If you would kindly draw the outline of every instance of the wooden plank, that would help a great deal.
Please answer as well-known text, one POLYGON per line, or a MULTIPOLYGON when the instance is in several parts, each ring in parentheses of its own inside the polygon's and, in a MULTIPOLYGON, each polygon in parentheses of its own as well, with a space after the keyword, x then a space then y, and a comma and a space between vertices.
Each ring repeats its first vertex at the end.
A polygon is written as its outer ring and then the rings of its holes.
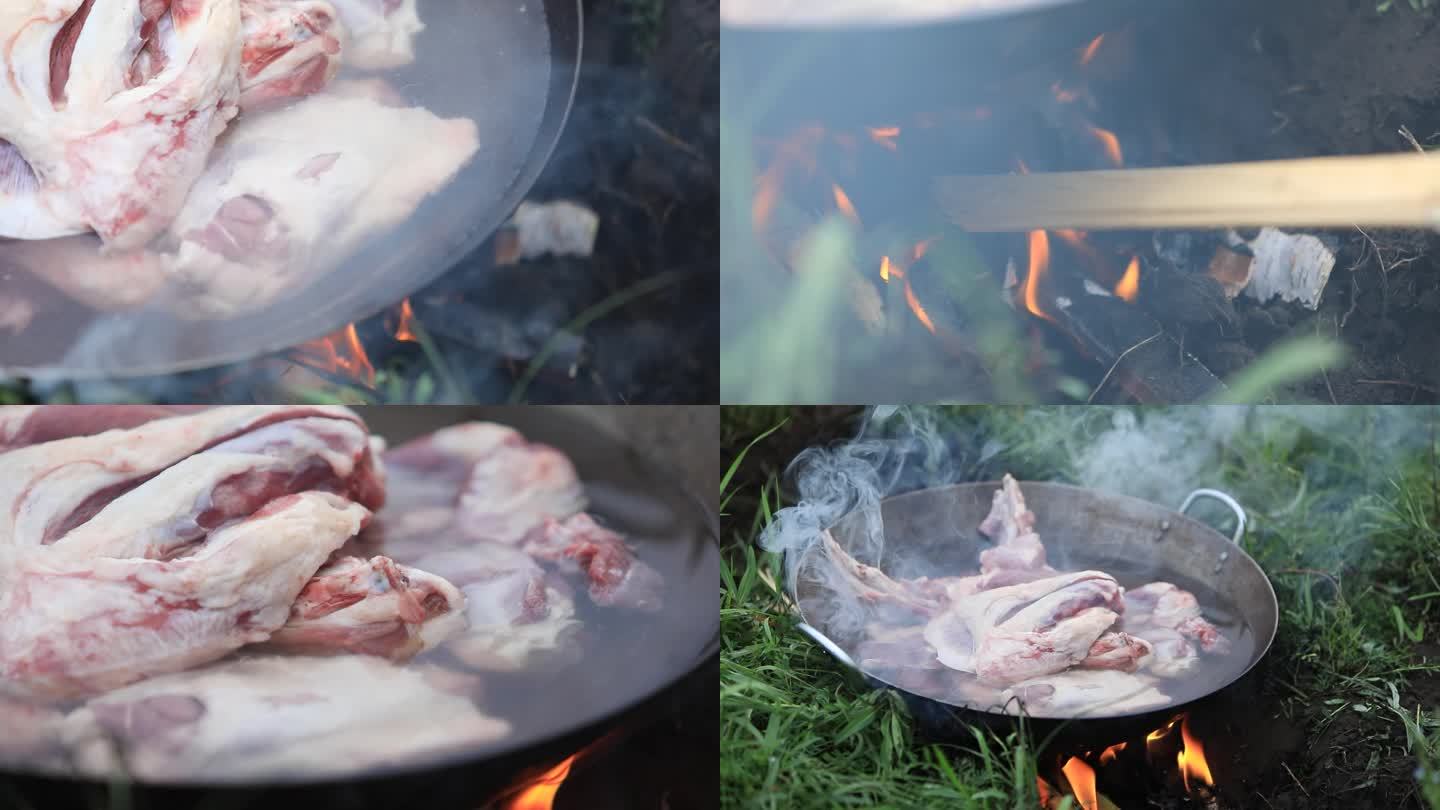
POLYGON ((936 179, 936 201, 951 221, 973 232, 999 232, 1063 228, 1085 230, 1252 227, 1347 227, 1351 226, 1425 228, 1440 226, 1440 158, 1414 153, 1285 160, 1196 166, 1017 175, 951 176, 936 179))

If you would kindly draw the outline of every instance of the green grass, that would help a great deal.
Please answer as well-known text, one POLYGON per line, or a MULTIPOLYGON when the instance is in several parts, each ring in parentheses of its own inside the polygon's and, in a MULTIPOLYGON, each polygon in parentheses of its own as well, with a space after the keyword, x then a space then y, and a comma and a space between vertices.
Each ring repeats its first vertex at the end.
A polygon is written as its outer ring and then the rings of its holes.
MULTIPOLYGON (((1348 408, 1316 423, 1314 412, 1279 418, 1243 413, 1245 428, 1215 443, 1211 481, 1233 492, 1252 512, 1246 547, 1269 574, 1280 601, 1280 625, 1265 690, 1312 745, 1288 757, 1283 764, 1314 788, 1321 783, 1335 790, 1382 791, 1400 807, 1424 802, 1440 810, 1440 706, 1421 704, 1413 685, 1440 682, 1440 666, 1416 648, 1440 649, 1440 469, 1433 444, 1439 412, 1348 408)), ((809 424, 806 409, 726 409, 723 422, 729 482, 726 536, 733 543, 722 573, 721 772, 725 807, 762 808, 843 806, 1036 808, 1034 740, 981 734, 963 747, 918 742, 899 699, 855 682, 796 630, 776 589, 779 561, 755 548, 753 540, 783 503, 784 491, 776 475, 803 440, 795 431, 809 424), (785 427, 756 440, 786 418, 785 427)), ((1076 455, 1119 417, 1114 409, 951 406, 928 412, 967 463, 960 468, 967 481, 995 477, 1007 469, 1022 478, 1077 481, 1076 455)), ((1142 427, 1181 410, 1153 410, 1138 417, 1142 427)))

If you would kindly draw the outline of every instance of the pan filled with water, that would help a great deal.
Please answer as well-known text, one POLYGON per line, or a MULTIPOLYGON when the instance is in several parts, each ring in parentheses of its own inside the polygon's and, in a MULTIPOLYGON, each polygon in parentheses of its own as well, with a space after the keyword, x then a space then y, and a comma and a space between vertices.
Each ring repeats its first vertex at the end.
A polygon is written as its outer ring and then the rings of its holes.
POLYGON ((625 435, 599 417, 568 409, 248 407, 212 409, 92 406, 0 407, 0 450, 11 473, 0 494, 13 508, 0 531, 6 572, 0 582, 0 706, 8 733, 0 745, 0 793, 8 806, 62 807, 123 799, 138 808, 317 800, 325 807, 481 808, 539 770, 574 761, 653 717, 676 684, 710 662, 718 645, 716 603, 703 597, 719 572, 714 510, 694 494, 705 482, 680 483, 687 461, 674 457, 680 416, 664 439, 625 435))
POLYGON ((898 689, 925 730, 934 736, 970 739, 972 725, 1006 727, 1022 714, 1041 735, 1057 728, 1062 738, 1115 741, 1162 726, 1189 704, 1232 685, 1261 661, 1275 636, 1278 618, 1277 598, 1261 568, 1241 547, 1246 513, 1228 494, 1198 489, 1176 511, 1136 498, 1052 483, 1017 483, 1007 476, 1004 482, 973 483, 920 490, 884 499, 879 506, 883 528, 860 509, 839 520, 791 569, 795 600, 802 617, 800 628, 873 686, 898 689), (1185 514, 1195 501, 1219 500, 1235 513, 1232 538, 1185 514), (882 546, 884 556, 872 567, 852 557, 882 546), (883 546, 872 541, 883 532, 883 546))
POLYGON ((11 77, 0 100, 0 366, 5 375, 78 377, 157 375, 239 361, 316 339, 395 304, 458 264, 509 218, 548 162, 568 117, 578 80, 583 25, 579 0, 524 0, 479 5, 432 0, 206 0, 197 3, 27 0, 0 16, 0 36, 12 41, 0 70, 11 77))

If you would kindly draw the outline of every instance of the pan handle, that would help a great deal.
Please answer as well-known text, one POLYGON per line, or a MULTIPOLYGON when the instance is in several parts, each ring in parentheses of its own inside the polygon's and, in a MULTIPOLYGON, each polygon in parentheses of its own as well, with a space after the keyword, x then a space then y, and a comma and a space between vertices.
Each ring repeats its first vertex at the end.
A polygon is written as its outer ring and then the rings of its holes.
POLYGON ((1230 539, 1235 545, 1243 547, 1243 538, 1248 519, 1245 510, 1233 497, 1223 491, 1202 488, 1192 491, 1184 500, 1179 508, 1180 514, 1186 514, 1190 506, 1197 500, 1205 498, 1215 499, 1231 509, 1236 518, 1236 526, 1230 539))
POLYGON ((842 665, 856 673, 860 673, 860 669, 854 660, 837 644, 813 626, 804 622, 797 622, 796 628, 809 637, 828 652, 842 665))

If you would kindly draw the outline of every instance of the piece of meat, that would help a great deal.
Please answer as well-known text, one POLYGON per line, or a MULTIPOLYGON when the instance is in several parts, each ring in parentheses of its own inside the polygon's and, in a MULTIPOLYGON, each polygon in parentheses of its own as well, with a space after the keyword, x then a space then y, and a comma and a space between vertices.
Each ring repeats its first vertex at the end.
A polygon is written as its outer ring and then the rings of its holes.
POLYGON ((334 4, 353 40, 346 52, 345 61, 350 66, 366 70, 381 70, 404 66, 414 61, 414 37, 425 29, 418 15, 416 0, 334 0, 334 4))
POLYGON ((52 706, 0 696, 0 716, 3 720, 4 733, 0 735, 0 766, 11 765, 22 767, 26 770, 47 770, 58 769, 64 763, 61 742, 61 729, 65 713, 52 706))
POLYGON ((340 68, 347 34, 333 5, 323 0, 239 0, 243 39, 240 108, 248 113, 319 92, 327 86, 340 68))
POLYGON ((0 587, 0 679, 6 689, 32 695, 71 697, 117 688, 154 675, 178 671, 213 661, 244 645, 265 641, 287 622, 291 604, 323 562, 361 528, 370 515, 367 509, 333 494, 305 493, 274 501, 255 514, 211 533, 201 548, 175 560, 123 559, 71 555, 58 548, 43 548, 14 556, 0 587))
POLYGON ((1006 685, 1067 669, 1086 659, 1096 641, 1113 624, 1123 608, 1122 591, 1115 579, 1102 572, 1086 571, 985 591, 953 600, 948 610, 928 623, 924 636, 935 650, 940 661, 951 668, 975 673, 982 682, 997 685, 1006 685))
POLYGON ((105 251, 99 238, 93 235, 79 235, 59 239, 0 243, 0 262, 27 272, 70 298, 98 311, 125 311, 141 308, 157 300, 170 283, 161 255, 146 249, 115 251, 105 251))
POLYGON ((860 642, 853 656, 861 669, 865 671, 914 669, 931 671, 945 669, 938 659, 934 650, 924 636, 925 625, 895 626, 872 622, 866 626, 866 639, 860 642))
POLYGON ((1135 672, 1153 652, 1152 644, 1148 641, 1123 632, 1105 632, 1092 645, 1086 658, 1077 665, 1082 668, 1095 669, 1111 669, 1127 672, 1135 672))
MULTIPOLYGON (((1145 676, 1108 669, 1071 669, 1014 683, 1002 693, 1004 699, 1018 698, 1026 712, 1043 717, 1076 717, 1128 714, 1168 705, 1171 699, 1156 688, 1154 682, 1145 676)), ((1018 708, 1013 702, 1006 705, 1013 712, 1018 713, 1018 708)))
POLYGON ((281 656, 235 659, 200 670, 161 677, 92 700, 65 720, 64 737, 81 772, 101 777, 123 766, 132 777, 148 781, 337 776, 368 768, 420 761, 433 755, 459 753, 501 740, 513 731, 507 722, 482 714, 471 700, 434 687, 422 672, 368 656, 307 657, 281 656))
POLYGON ((366 242, 411 217, 427 197, 447 184, 479 150, 477 126, 468 119, 441 119, 424 108, 387 106, 369 92, 355 92, 339 81, 332 89, 290 106, 245 118, 216 150, 172 228, 161 259, 174 285, 172 309, 185 318, 226 318, 260 309, 339 266, 366 242))
POLYGON ((144 246, 170 224, 202 170, 213 145, 237 111, 241 44, 238 0, 13 0, 0 9, 0 31, 5 37, 0 79, 0 139, 9 144, 0 151, 0 236, 42 240, 94 230, 112 249, 123 250, 144 246))
POLYGON ((383 481, 366 430, 353 413, 340 407, 236 407, 183 411, 137 408, 102 413, 100 408, 45 406, 0 411, 0 433, 7 445, 25 444, 4 454, 7 475, 0 480, 0 680, 13 692, 58 696, 82 695, 213 660, 240 646, 263 641, 285 624, 296 596, 333 552, 356 534, 383 500, 383 481))
POLYGON ((466 600, 457 587, 441 577, 416 569, 398 565, 386 556, 367 560, 344 556, 318 570, 292 605, 288 622, 270 638, 269 646, 278 650, 315 654, 362 653, 400 662, 463 632, 466 627, 466 600))
POLYGON ((953 587, 960 593, 968 592, 970 585, 965 577, 951 580, 895 580, 879 569, 859 562, 841 547, 828 530, 822 533, 823 550, 831 565, 848 581, 857 598, 870 603, 897 605, 923 617, 939 616, 950 600, 946 588, 953 587))
POLYGON ((1001 489, 994 493, 991 510, 978 529, 995 542, 995 546, 979 553, 982 577, 977 583, 977 590, 983 590, 1031 581, 1056 573, 1047 563, 1045 549, 1034 529, 1036 516, 1028 509, 1017 481, 1007 473, 1003 478, 1001 489))
POLYGON ((637 558, 621 536, 597 524, 590 515, 582 513, 563 521, 548 519, 539 537, 526 543, 526 549, 536 557, 554 562, 566 561, 574 564, 589 580, 589 594, 594 603, 603 607, 618 607, 653 612, 661 609, 663 582, 658 572, 637 558))
POLYGON ((1231 647, 1229 639, 1203 617, 1197 600, 1193 594, 1167 582, 1154 582, 1125 592, 1126 627, 1143 637, 1145 627, 1157 627, 1176 631, 1207 653, 1221 655, 1228 653, 1231 647))

